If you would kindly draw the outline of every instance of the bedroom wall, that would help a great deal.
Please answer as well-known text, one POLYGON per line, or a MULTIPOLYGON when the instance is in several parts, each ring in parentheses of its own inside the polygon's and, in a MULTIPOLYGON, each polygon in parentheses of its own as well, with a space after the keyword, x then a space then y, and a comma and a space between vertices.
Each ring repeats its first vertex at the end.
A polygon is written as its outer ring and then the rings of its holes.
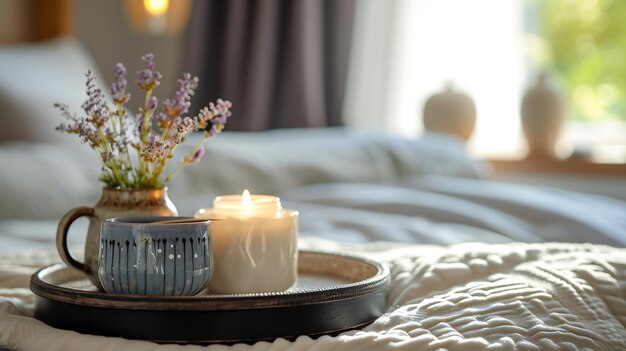
POLYGON ((27 3, 23 1, 0 0, 0 43, 5 43, 9 44, 14 43, 19 43, 27 40, 30 34, 28 28, 29 8, 27 3))
MULTIPOLYGON (((150 52, 155 54, 158 69, 163 75, 161 85, 158 89, 157 96, 163 98, 173 94, 175 81, 182 72, 181 66, 184 49, 184 30, 180 34, 159 36, 149 35, 135 32, 127 22, 123 0, 104 1, 82 0, 74 0, 74 24, 75 34, 94 58, 103 77, 107 78, 107 83, 111 82, 113 66, 118 62, 124 62, 129 72, 129 82, 134 81, 134 73, 141 65, 140 57, 145 53, 150 52)), ((140 98, 130 102, 132 106, 137 107, 133 103, 139 103, 140 98)))

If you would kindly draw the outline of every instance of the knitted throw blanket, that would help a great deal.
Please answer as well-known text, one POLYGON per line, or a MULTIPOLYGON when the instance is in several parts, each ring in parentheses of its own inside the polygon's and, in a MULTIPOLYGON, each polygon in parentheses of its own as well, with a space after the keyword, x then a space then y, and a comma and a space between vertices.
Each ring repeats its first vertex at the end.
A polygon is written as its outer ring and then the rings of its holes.
POLYGON ((135 351, 196 350, 592 350, 626 350, 626 250, 602 246, 574 244, 508 244, 504 245, 466 244, 448 247, 374 243, 349 247, 326 241, 302 240, 302 247, 356 252, 389 263, 393 280, 387 295, 388 311, 363 330, 347 332, 335 337, 326 336, 315 339, 303 336, 293 341, 279 340, 248 345, 221 346, 160 345, 149 342, 88 335, 52 328, 32 318, 35 298, 28 288, 30 275, 39 267, 58 261, 56 254, 48 251, 0 256, 0 350, 131 350, 135 351))

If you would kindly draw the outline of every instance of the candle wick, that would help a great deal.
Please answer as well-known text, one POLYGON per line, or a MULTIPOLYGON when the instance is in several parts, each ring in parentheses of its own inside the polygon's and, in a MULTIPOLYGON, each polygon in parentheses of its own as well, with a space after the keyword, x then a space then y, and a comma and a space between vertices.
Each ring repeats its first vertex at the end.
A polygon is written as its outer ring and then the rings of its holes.
POLYGON ((250 194, 248 190, 246 189, 245 189, 242 195, 241 202, 243 204, 252 204, 252 199, 250 194))

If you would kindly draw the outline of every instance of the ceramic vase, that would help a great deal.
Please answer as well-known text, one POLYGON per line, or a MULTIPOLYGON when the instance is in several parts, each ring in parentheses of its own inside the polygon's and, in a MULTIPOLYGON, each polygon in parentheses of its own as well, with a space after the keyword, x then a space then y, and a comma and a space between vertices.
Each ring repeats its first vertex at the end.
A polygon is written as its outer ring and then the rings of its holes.
POLYGON ((68 265, 85 272, 93 283, 100 289, 103 289, 98 278, 98 257, 100 241, 100 234, 102 223, 106 218, 119 217, 173 216, 178 216, 176 208, 167 195, 167 188, 151 189, 121 189, 104 187, 101 198, 94 207, 82 207, 76 208, 67 213, 61 220, 58 227, 56 240, 57 248, 62 259, 68 265), (78 262, 69 252, 67 245, 67 235, 70 225, 77 219, 84 216, 88 217, 90 221, 84 251, 84 262, 78 262))
POLYGON ((476 123, 476 108, 474 103, 470 96, 454 89, 453 84, 447 84, 443 92, 437 93, 428 98, 424 106, 423 113, 423 123, 426 130, 455 136, 460 138, 464 141, 468 140, 472 134, 476 123))
POLYGON ((525 138, 529 149, 527 158, 532 159, 556 159, 556 147, 565 119, 565 107, 560 93, 554 87, 550 85, 545 74, 541 74, 534 85, 523 96, 521 108, 521 122, 525 138))

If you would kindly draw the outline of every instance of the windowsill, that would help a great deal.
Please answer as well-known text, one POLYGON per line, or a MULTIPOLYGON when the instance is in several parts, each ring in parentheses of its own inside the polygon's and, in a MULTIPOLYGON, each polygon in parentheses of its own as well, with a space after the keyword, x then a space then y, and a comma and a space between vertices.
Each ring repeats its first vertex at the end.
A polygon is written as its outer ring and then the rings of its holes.
POLYGON ((626 164, 595 163, 577 160, 488 160, 496 174, 553 174, 576 175, 583 175, 626 178, 626 164))

